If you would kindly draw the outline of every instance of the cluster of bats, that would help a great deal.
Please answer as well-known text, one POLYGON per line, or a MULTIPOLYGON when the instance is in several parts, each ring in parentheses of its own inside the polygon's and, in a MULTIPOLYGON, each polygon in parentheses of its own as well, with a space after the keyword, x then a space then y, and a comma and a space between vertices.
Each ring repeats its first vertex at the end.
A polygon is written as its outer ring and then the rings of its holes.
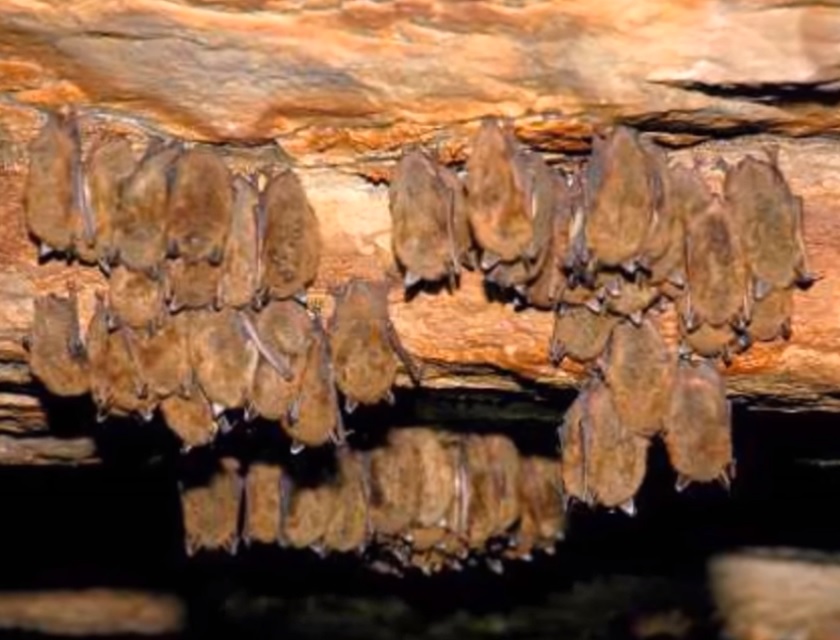
POLYGON ((31 370, 50 392, 64 397, 91 393, 101 418, 133 415, 151 421, 156 408, 187 448, 206 444, 228 425, 226 411, 243 409, 246 420, 259 416, 279 423, 292 439, 294 450, 344 439, 337 389, 344 395, 345 410, 389 400, 400 357, 416 380, 419 374, 400 343, 388 316, 386 283, 353 279, 334 292, 336 305, 326 333, 318 313, 306 308, 306 291, 317 275, 321 249, 320 225, 298 177, 290 169, 269 176, 235 176, 215 150, 153 140, 139 158, 126 138, 100 138, 84 155, 77 119, 72 113, 52 114, 30 147, 30 166, 23 203, 29 232, 40 244, 42 257, 54 254, 101 268, 108 278, 108 294, 98 295, 96 309, 84 335, 79 325, 76 291, 36 298, 32 331, 26 342, 31 370))
POLYGON ((202 549, 235 553, 240 541, 327 552, 358 553, 374 570, 400 574, 411 567, 430 573, 484 561, 495 572, 502 572, 504 560, 529 560, 537 550, 553 554, 555 543, 563 536, 565 521, 559 459, 521 454, 511 439, 499 434, 462 434, 421 427, 390 429, 386 445, 367 450, 344 447, 336 449, 334 473, 322 470, 321 477, 303 482, 288 465, 260 460, 246 466, 234 457, 221 458, 209 478, 192 485, 182 484, 181 493, 187 553, 193 554, 202 549))

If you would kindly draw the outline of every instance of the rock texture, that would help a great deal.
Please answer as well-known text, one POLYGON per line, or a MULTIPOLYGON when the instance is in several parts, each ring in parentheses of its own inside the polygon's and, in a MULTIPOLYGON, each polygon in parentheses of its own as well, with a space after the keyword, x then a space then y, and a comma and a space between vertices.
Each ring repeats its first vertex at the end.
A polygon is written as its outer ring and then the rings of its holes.
MULTIPOLYGON (((588 149, 592 127, 617 120, 631 124, 673 148, 673 161, 705 160, 710 181, 720 180, 711 163, 719 154, 732 161, 769 143, 780 144, 780 166, 805 202, 805 229, 812 269, 824 278, 796 298, 791 342, 755 346, 727 371, 729 390, 757 402, 826 410, 840 408, 840 267, 836 258, 840 229, 833 210, 840 191, 840 147, 830 137, 838 130, 840 10, 816 3, 706 0, 676 4, 653 0, 613 3, 607 12, 591 2, 514 1, 352 2, 334 0, 198 1, 128 0, 118 3, 11 1, 0 7, 0 397, 0 427, 19 431, 43 426, 20 343, 31 322, 33 295, 79 285, 84 322, 104 281, 94 269, 36 263, 36 247, 25 234, 21 204, 27 145, 42 122, 39 110, 73 102, 82 114, 84 135, 103 128, 135 137, 156 133, 235 146, 241 155, 295 163, 322 224, 325 254, 312 298, 325 297, 325 313, 332 311, 327 289, 353 275, 380 277, 394 273, 386 185, 393 163, 406 143, 420 142, 436 148, 446 161, 462 162, 481 115, 510 116, 520 139, 560 164, 574 164, 588 149)), ((478 276, 468 273, 456 294, 421 294, 408 304, 395 284, 390 312, 408 350, 426 364, 426 386, 512 390, 536 384, 567 388, 582 372, 571 365, 556 371, 547 361, 552 315, 486 301, 478 276)), ((665 335, 675 339, 674 317, 662 317, 665 335)))

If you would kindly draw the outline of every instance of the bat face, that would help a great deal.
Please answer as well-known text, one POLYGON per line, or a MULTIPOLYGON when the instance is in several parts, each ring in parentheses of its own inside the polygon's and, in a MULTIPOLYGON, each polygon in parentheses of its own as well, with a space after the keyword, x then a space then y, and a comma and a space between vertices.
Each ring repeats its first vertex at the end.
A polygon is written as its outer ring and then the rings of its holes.
POLYGON ((362 463, 358 454, 346 448, 338 450, 338 479, 336 507, 325 531, 324 544, 327 549, 339 552, 346 552, 364 549, 367 540, 368 528, 367 506, 363 478, 362 463))
POLYGON ((223 272, 222 266, 213 265, 209 261, 189 262, 183 258, 177 258, 172 260, 167 260, 164 275, 165 280, 166 302, 170 313, 176 313, 184 309, 198 310, 211 308, 216 304, 223 272))
POLYGON ((753 304, 750 323, 747 329, 748 336, 754 341, 772 341, 780 338, 788 341, 792 334, 793 292, 791 288, 779 290, 773 290, 765 297, 753 304))
POLYGON ((253 304, 256 295, 261 286, 259 250, 258 215, 259 194, 254 185, 239 175, 233 182, 232 222, 225 247, 219 298, 222 305, 240 308, 253 304))
POLYGON ((299 178, 290 170, 272 178, 262 193, 259 212, 261 217, 261 263, 264 287, 269 297, 275 299, 289 298, 302 292, 313 282, 317 274, 321 250, 321 240, 319 222, 307 198, 299 178))
MULTIPOLYGON (((173 316, 165 316, 160 328, 155 333, 135 332, 131 337, 140 380, 152 395, 159 398, 166 398, 173 395, 187 396, 193 387, 192 372, 189 363, 189 332, 188 317, 185 313, 173 316)), ((173 407, 186 406, 190 403, 171 403, 173 407)), ((196 402, 192 404, 199 407, 204 405, 196 402)))
POLYGON ((401 430, 393 430, 390 434, 387 446, 376 448, 368 454, 368 481, 370 489, 369 504, 371 526, 378 536, 391 537, 398 537, 407 531, 419 512, 421 481, 421 464, 417 449, 409 439, 400 434, 401 430))
POLYGON ((75 293, 71 291, 69 296, 63 297, 52 294, 36 298, 34 302, 34 314, 31 334, 27 342, 29 366, 33 375, 38 378, 51 393, 61 396, 80 396, 90 391, 90 378, 89 359, 80 335, 78 315, 78 305, 75 293))
POLYGON ((634 513, 633 499, 643 480, 646 470, 648 440, 634 435, 622 426, 609 387, 594 379, 580 394, 581 406, 573 412, 572 418, 580 418, 578 422, 565 422, 563 437, 564 481, 566 477, 566 446, 579 453, 571 455, 570 462, 577 458, 583 460, 584 468, 581 474, 584 480, 579 488, 565 485, 568 495, 581 495, 586 503, 596 502, 608 508, 620 507, 629 513, 634 513))
POLYGON ((351 410, 358 404, 375 404, 390 396, 397 370, 397 355, 401 358, 411 374, 413 370, 410 360, 399 342, 388 315, 387 284, 352 279, 337 297, 334 313, 330 323, 330 347, 337 386, 344 395, 351 410))
POLYGON ((727 324, 738 326, 745 325, 749 315, 747 300, 747 271, 739 239, 728 208, 720 198, 713 197, 709 208, 702 214, 691 220, 687 228, 686 258, 688 279, 689 297, 685 321, 690 330, 705 321, 716 328, 727 324))
POLYGON ((121 191, 120 204, 113 219, 113 252, 121 264, 133 271, 143 271, 155 277, 166 254, 166 216, 168 196, 168 172, 179 153, 179 149, 171 146, 161 148, 153 144, 130 177, 126 180, 121 191))
POLYGON ((405 154, 397 165, 389 190, 389 206, 392 224, 392 243, 394 254, 405 275, 407 289, 420 281, 436 282, 448 277, 452 282, 458 272, 459 256, 455 233, 456 195, 453 191, 452 184, 444 179, 439 168, 431 158, 420 150, 412 150, 405 154))
POLYGON ((87 211, 92 220, 93 234, 91 238, 85 238, 83 234, 77 234, 75 248, 76 254, 84 264, 103 264, 106 269, 113 259, 113 219, 119 204, 121 187, 135 169, 136 161, 130 143, 124 138, 113 138, 100 141, 92 150, 86 164, 87 211))
POLYGON ((163 288, 160 282, 143 272, 132 271, 122 266, 117 266, 113 270, 109 279, 108 302, 108 309, 110 316, 110 324, 114 326, 126 326, 135 330, 155 331, 161 322, 165 313, 163 288))
POLYGON ((78 141, 74 137, 68 122, 64 118, 54 114, 50 114, 42 130, 29 146, 29 170, 24 189, 24 204, 27 226, 30 233, 42 243, 41 255, 45 254, 52 250, 69 255, 73 247, 74 207, 75 186, 74 175, 79 159, 78 141))
POLYGON ((813 279, 808 275, 802 233, 802 201, 793 195, 776 162, 764 162, 748 156, 727 170, 724 188, 725 196, 730 205, 734 222, 737 226, 753 281, 753 293, 758 300, 768 294, 771 289, 784 289, 799 283, 807 286, 813 279))
POLYGON ((249 466, 245 481, 245 515, 242 536, 246 544, 250 546, 254 542, 265 544, 275 544, 280 540, 281 532, 281 489, 283 470, 279 465, 263 462, 253 462, 249 466))
POLYGON ((595 359, 603 352, 606 347, 613 329, 619 322, 617 317, 606 314, 595 314, 585 307, 572 306, 562 310, 556 315, 554 329, 551 340, 550 357, 556 367, 567 356, 579 362, 587 362, 595 359))
POLYGON ((624 269, 631 274, 635 273, 652 225, 653 216, 660 198, 655 165, 634 131, 619 125, 605 138, 594 137, 592 155, 588 165, 586 185, 588 207, 585 218, 585 236, 588 253, 597 265, 624 269))
POLYGON ((676 361, 656 327, 648 319, 638 327, 625 322, 615 327, 611 337, 605 369, 605 379, 611 393, 616 412, 624 428, 633 434, 644 437, 651 437, 660 431, 673 389, 676 361))
POLYGON ((214 413, 218 414, 225 409, 243 408, 249 395, 258 361, 259 352, 244 330, 236 311, 228 308, 217 312, 201 311, 189 312, 189 359, 198 383, 214 407, 214 413))
POLYGON ((221 264, 232 219, 233 194, 231 188, 232 176, 224 163, 218 155, 206 149, 190 149, 179 156, 172 167, 173 179, 166 212, 167 254, 171 257, 181 257, 187 263, 207 262, 216 266, 221 264))
POLYGON ((497 261, 514 262, 525 254, 533 238, 533 228, 530 210, 530 195, 526 190, 526 178, 521 163, 517 162, 517 144, 512 134, 501 127, 497 121, 488 118, 481 125, 472 143, 472 150, 466 165, 467 173, 466 183, 468 216, 473 235, 479 247, 497 261))
POLYGON ((176 394, 163 398, 159 406, 163 417, 167 425, 181 440, 185 449, 205 446, 213 442, 216 436, 218 429, 210 403, 198 387, 193 386, 189 390, 188 397, 176 394))
POLYGON ((311 319, 301 305, 293 301, 272 301, 258 313, 251 316, 256 336, 255 343, 260 354, 249 401, 253 412, 269 420, 281 420, 287 417, 300 394, 309 348, 314 339, 311 319))
POLYGON ((682 488, 690 482, 707 482, 718 480, 728 486, 730 469, 733 463, 730 410, 723 379, 712 364, 707 362, 693 363, 682 362, 677 372, 675 388, 672 396, 666 424, 665 443, 672 465, 679 475, 678 487, 682 488))

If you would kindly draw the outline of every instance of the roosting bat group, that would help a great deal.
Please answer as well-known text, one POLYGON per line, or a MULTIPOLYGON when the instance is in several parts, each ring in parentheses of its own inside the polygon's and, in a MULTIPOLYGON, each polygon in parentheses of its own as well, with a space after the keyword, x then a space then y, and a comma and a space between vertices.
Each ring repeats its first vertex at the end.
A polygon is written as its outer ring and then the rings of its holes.
POLYGON ((390 190, 394 253, 405 274, 405 286, 410 289, 422 281, 455 280, 461 266, 479 266, 487 283, 512 295, 517 304, 556 312, 549 353, 556 366, 566 357, 589 366, 590 376, 560 429, 567 494, 582 501, 634 511, 632 499, 644 477, 649 439, 662 435, 682 488, 690 482, 718 479, 726 485, 733 470, 729 412, 724 383, 714 363, 718 358, 727 364, 754 342, 790 338, 794 287, 808 287, 816 278, 808 273, 802 231, 802 201, 790 191, 772 152, 767 160, 747 157, 733 166, 721 165, 726 174, 722 194, 713 193, 696 167, 670 166, 662 149, 641 139, 634 130, 620 125, 594 138, 592 154, 584 170, 561 175, 536 154, 520 146, 509 128, 487 118, 472 141, 464 181, 417 149, 409 150, 398 164, 390 190), (664 309, 670 300, 678 307, 681 339, 678 354, 672 354, 647 312, 664 309))
POLYGON ((54 114, 33 142, 24 202, 29 232, 40 242, 42 258, 54 253, 88 265, 98 265, 109 279, 107 295, 98 295, 95 312, 85 333, 80 329, 75 291, 64 297, 52 294, 37 299, 32 332, 27 344, 31 371, 53 394, 71 396, 91 393, 101 417, 134 415, 149 420, 157 409, 188 448, 209 443, 226 423, 226 411, 242 409, 247 420, 259 416, 279 423, 292 439, 294 450, 344 439, 337 389, 345 396, 345 410, 390 399, 399 357, 416 379, 417 374, 389 321, 385 285, 354 279, 335 293, 337 300, 327 337, 319 317, 306 308, 306 291, 317 275, 321 249, 319 223, 298 177, 289 169, 268 176, 234 175, 220 154, 210 149, 153 140, 139 159, 126 138, 97 139, 84 155, 77 120, 73 114, 54 114))
POLYGON ((398 572, 411 567, 430 573, 482 560, 494 571, 501 571, 505 559, 530 559, 535 551, 553 552, 556 541, 563 536, 565 519, 559 459, 521 454, 511 440, 499 434, 462 434, 427 428, 411 427, 390 430, 386 444, 370 450, 336 449, 334 473, 320 466, 313 477, 302 473, 307 470, 275 462, 253 461, 244 472, 235 458, 225 458, 203 483, 181 485, 187 551, 222 549, 234 554, 240 541, 314 550, 318 552, 359 552, 376 570, 398 572), (244 517, 240 524, 239 515, 242 500, 244 517))

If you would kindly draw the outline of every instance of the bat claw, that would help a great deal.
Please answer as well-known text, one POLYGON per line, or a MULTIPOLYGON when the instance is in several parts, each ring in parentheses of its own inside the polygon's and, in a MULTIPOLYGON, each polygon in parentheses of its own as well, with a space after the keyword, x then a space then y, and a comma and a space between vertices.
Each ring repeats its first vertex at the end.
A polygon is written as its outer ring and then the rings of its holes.
POLYGON ((301 453, 305 449, 305 445, 299 441, 293 440, 290 446, 290 453, 293 455, 297 455, 301 453))
POLYGON ((759 279, 755 279, 753 286, 753 292, 755 301, 760 301, 764 299, 772 292, 773 288, 770 284, 763 280, 759 279))
POLYGON ((594 313, 599 315, 603 312, 604 306, 602 300, 596 297, 592 297, 585 303, 585 307, 594 313))
POLYGON ((643 319, 643 311, 636 311, 627 316, 632 324, 637 327, 641 326, 643 319))
POLYGON ((421 276, 410 271, 406 271, 404 278, 404 289, 408 290, 411 289, 420 283, 422 280, 421 276))
POLYGON ((485 250, 482 254, 480 265, 481 269, 486 272, 491 270, 497 265, 501 262, 501 257, 493 252, 485 250))
POLYGON ((211 410, 214 418, 217 419, 224 414, 225 409, 224 405, 215 402, 211 402, 211 410))
POLYGON ((635 502, 633 498, 629 498, 629 499, 619 505, 619 509, 627 515, 631 517, 635 516, 637 513, 635 502))
POLYGON ((388 405, 393 406, 396 404, 396 399, 393 390, 389 389, 386 393, 385 396, 385 400, 388 405))
POLYGON ((53 252, 54 254, 54 249, 45 242, 41 242, 38 248, 38 258, 42 261, 49 257, 53 252))
POLYGON ((303 306, 307 308, 308 300, 307 292, 304 290, 297 293, 293 295, 293 299, 303 306))
POLYGON ((358 401, 354 399, 347 397, 349 398, 345 398, 344 407, 345 412, 349 415, 353 413, 357 409, 359 405, 358 401))
POLYGON ((675 484, 675 488, 678 493, 683 492, 693 481, 686 475, 679 473, 675 484))
POLYGON ((494 573, 501 576, 504 572, 504 568, 503 564, 499 559, 495 558, 486 558, 486 564, 489 570, 494 573))

